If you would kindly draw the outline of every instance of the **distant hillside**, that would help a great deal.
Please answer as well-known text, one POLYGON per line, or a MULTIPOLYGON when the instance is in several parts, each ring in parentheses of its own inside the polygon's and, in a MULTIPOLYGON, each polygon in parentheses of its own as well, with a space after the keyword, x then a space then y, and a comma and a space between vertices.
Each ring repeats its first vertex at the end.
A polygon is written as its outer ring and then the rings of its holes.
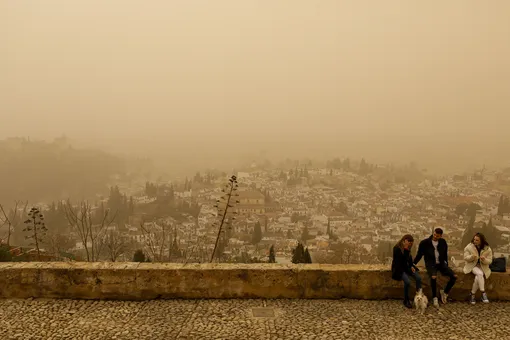
POLYGON ((123 159, 101 151, 96 150, 74 149, 64 137, 50 143, 42 141, 31 141, 24 138, 10 138, 0 142, 0 203, 8 204, 14 200, 28 200, 33 203, 68 198, 92 198, 99 193, 107 193, 108 185, 113 175, 124 172, 125 166, 123 159))

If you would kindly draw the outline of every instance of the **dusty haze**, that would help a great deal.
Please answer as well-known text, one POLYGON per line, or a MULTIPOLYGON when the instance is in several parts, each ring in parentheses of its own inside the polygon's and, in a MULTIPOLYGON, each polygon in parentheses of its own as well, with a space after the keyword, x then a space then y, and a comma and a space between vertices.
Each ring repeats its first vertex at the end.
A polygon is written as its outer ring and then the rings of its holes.
POLYGON ((175 164, 199 166, 263 154, 268 157, 323 157, 336 156, 367 157, 377 160, 410 160, 446 167, 508 164, 510 113, 510 1, 430 1, 426 2, 392 1, 112 1, 0 1, 0 137, 29 136, 36 138, 52 138, 63 133, 82 142, 119 151, 146 154, 175 164), (225 142, 229 143, 232 153, 226 151, 225 142))

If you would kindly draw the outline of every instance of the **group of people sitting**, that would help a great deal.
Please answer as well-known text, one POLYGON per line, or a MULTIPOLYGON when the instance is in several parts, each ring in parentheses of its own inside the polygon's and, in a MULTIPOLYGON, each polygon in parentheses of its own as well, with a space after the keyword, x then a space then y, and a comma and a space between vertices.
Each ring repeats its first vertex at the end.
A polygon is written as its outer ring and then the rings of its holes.
MULTIPOLYGON (((443 230, 440 228, 436 228, 431 236, 421 241, 418 247, 417 253, 414 259, 412 258, 411 251, 414 241, 413 236, 408 234, 403 236, 393 249, 392 274, 392 279, 404 282, 404 305, 408 308, 412 308, 411 301, 409 295, 409 289, 412 278, 416 281, 416 290, 419 291, 422 285, 422 280, 416 265, 423 257, 427 273, 430 278, 430 286, 432 291, 433 305, 439 308, 439 303, 437 295, 437 274, 439 273, 450 278, 444 290, 440 290, 441 303, 446 304, 448 301, 448 295, 456 282, 457 276, 454 272, 448 265, 448 244, 443 238, 443 230)), ((470 299, 471 304, 476 304, 476 291, 481 290, 481 301, 485 303, 489 302, 485 289, 485 279, 488 279, 491 274, 491 269, 489 268, 493 258, 492 251, 484 235, 478 232, 464 250, 464 256, 465 264, 463 270, 465 274, 471 273, 474 274, 474 281, 471 292, 470 299)))

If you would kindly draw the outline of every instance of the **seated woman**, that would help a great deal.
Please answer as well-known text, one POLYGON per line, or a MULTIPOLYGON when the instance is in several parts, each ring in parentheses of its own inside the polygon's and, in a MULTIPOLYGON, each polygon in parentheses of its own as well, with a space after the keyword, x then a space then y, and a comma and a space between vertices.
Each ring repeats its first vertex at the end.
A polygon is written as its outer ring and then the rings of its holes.
POLYGON ((421 289, 421 278, 416 267, 413 263, 411 254, 411 250, 414 240, 412 236, 408 234, 403 236, 401 240, 397 243, 393 249, 392 274, 392 279, 399 281, 404 281, 404 305, 408 308, 413 308, 409 297, 410 277, 414 278, 416 282, 416 289, 417 291, 421 289))
POLYGON ((489 266, 492 262, 493 257, 491 249, 484 235, 478 232, 473 238, 471 243, 466 246, 464 250, 464 255, 465 265, 463 270, 465 274, 473 273, 475 276, 470 298, 471 304, 475 304, 476 300, 475 295, 478 289, 480 289, 482 296, 482 302, 489 303, 487 295, 485 291, 485 279, 488 279, 491 274, 489 266))

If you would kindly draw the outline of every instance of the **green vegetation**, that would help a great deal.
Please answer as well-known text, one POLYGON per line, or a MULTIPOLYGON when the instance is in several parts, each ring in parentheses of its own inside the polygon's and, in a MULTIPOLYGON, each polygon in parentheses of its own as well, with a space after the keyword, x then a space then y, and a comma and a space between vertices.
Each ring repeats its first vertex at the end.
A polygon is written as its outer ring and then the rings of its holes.
POLYGON ((456 207, 455 211, 457 215, 464 215, 472 218, 476 216, 477 212, 478 211, 482 209, 478 204, 474 203, 469 203, 471 204, 465 203, 461 203, 456 207))
POLYGON ((269 257, 268 262, 271 263, 276 263, 275 253, 274 246, 273 244, 270 248, 269 255, 269 257))
POLYGON ((292 252, 293 254, 292 259, 292 263, 296 264, 303 263, 312 263, 310 254, 309 253, 308 248, 305 249, 302 243, 299 242, 295 249, 294 248, 292 252))
POLYGON ((133 258, 133 262, 146 262, 146 258, 144 253, 143 250, 138 249, 134 254, 133 258))
POLYGON ((476 233, 482 233, 485 237, 490 246, 493 250, 500 246, 504 244, 503 240, 501 238, 501 234, 494 226, 491 217, 488 223, 484 222, 478 222, 475 227, 475 217, 473 216, 463 234, 461 246, 462 249, 470 243, 476 233))
POLYGON ((498 215, 502 216, 502 215, 506 213, 510 213, 510 202, 509 198, 503 195, 500 198, 500 200, 498 206, 498 215))
POLYGON ((40 261, 40 247, 46 235, 48 229, 46 228, 43 214, 35 207, 30 210, 28 214, 28 218, 25 222, 25 229, 23 230, 29 234, 25 238, 33 240, 33 243, 29 243, 35 247, 37 253, 38 261, 40 261))
POLYGON ((0 262, 11 262, 12 260, 12 256, 10 252, 9 251, 9 247, 5 245, 0 245, 0 262))
POLYGON ((257 221, 254 227, 254 232, 252 236, 252 244, 258 244, 262 239, 262 234, 261 225, 259 221, 257 221))

